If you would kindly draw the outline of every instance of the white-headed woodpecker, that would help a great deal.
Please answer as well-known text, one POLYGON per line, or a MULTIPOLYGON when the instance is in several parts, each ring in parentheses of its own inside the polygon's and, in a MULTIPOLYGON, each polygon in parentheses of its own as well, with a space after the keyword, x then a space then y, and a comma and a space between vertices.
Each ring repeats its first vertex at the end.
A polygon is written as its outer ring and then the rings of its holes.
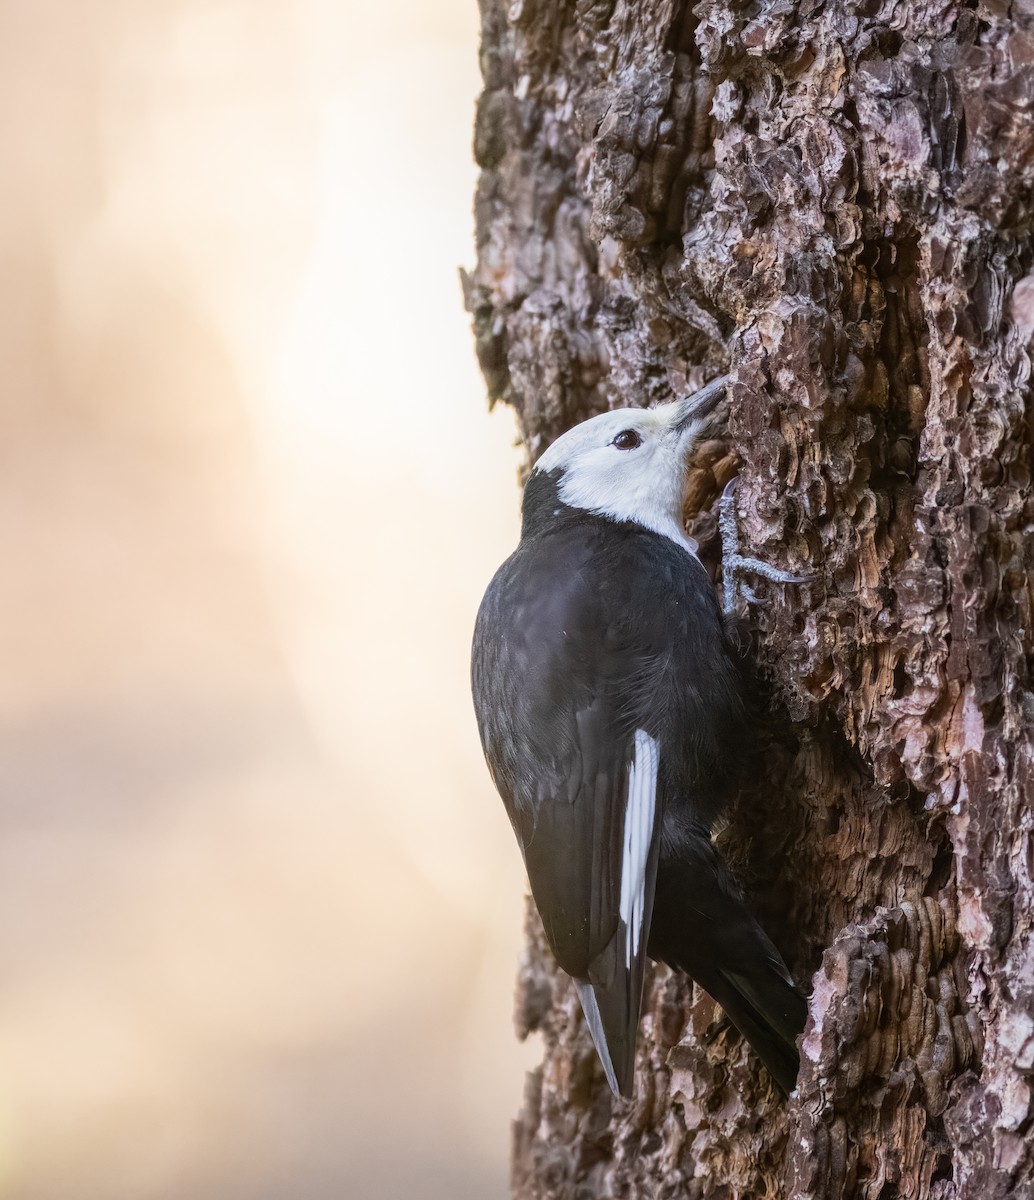
POLYGON ((609 1084, 618 1095, 631 1095, 646 955, 687 972, 722 1006, 786 1093, 793 1089, 799 1064, 796 1042, 807 1010, 776 948, 744 905, 710 841, 711 826, 735 790, 752 732, 740 667, 709 577, 684 532, 682 506, 687 458, 726 388, 720 379, 689 398, 652 410, 615 410, 585 421, 557 439, 539 459, 524 489, 521 542, 487 588, 477 619, 472 654, 473 696, 484 753, 521 847, 547 940, 561 968, 572 976, 609 1084))

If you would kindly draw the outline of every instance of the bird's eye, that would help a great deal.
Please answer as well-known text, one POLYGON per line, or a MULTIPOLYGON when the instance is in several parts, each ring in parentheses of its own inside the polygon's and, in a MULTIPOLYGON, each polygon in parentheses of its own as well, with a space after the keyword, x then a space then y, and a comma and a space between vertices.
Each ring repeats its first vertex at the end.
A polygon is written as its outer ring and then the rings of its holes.
POLYGON ((613 440, 611 444, 616 448, 620 450, 632 450, 640 446, 642 440, 639 434, 633 429, 627 429, 620 432, 613 440))

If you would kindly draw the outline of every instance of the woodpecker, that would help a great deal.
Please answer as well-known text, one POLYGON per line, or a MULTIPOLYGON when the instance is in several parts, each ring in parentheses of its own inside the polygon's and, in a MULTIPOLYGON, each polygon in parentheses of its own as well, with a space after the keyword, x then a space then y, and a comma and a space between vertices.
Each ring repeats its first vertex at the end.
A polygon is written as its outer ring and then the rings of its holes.
POLYGON ((573 978, 607 1081, 616 1095, 630 1097, 647 956, 688 973, 728 1014, 786 1094, 793 1090, 800 1061, 795 1040, 805 1024, 806 1006, 775 946, 748 910, 711 842, 711 827, 735 793, 753 738, 742 670, 712 583, 683 527, 682 504, 688 454, 707 428, 726 387, 722 378, 690 397, 651 410, 623 409, 593 417, 560 436, 539 459, 524 488, 520 544, 493 577, 478 612, 472 647, 472 690, 480 736, 491 775, 518 839, 546 939, 560 967, 573 978))

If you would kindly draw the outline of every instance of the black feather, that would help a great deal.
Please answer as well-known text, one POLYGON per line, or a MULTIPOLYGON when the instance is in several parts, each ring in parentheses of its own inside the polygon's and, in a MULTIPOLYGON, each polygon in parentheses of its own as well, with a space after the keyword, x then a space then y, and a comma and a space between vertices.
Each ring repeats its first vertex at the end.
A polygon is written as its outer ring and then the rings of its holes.
POLYGON ((800 1062, 795 1040, 804 1028, 808 1006, 793 982, 778 951, 743 902, 703 828, 682 827, 666 822, 649 949, 650 956, 690 975, 724 1010, 753 1048, 785 1094, 793 1090, 800 1062))

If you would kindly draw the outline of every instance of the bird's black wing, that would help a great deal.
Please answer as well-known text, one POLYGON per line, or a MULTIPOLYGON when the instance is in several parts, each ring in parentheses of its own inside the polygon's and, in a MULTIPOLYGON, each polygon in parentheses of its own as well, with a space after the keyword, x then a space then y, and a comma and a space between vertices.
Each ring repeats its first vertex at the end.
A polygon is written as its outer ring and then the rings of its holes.
MULTIPOLYGON (((524 543, 494 578, 483 603, 475 633, 473 664, 474 697, 486 756, 525 856, 532 892, 550 945, 561 967, 576 979, 589 1026, 613 1089, 630 1094, 662 820, 659 722, 666 708, 661 692, 670 673, 671 624, 685 618, 671 604, 678 591, 644 558, 659 536, 635 530, 616 538, 614 524, 588 521, 570 530, 524 543)), ((693 563, 675 546, 660 558, 678 571, 693 563)))

